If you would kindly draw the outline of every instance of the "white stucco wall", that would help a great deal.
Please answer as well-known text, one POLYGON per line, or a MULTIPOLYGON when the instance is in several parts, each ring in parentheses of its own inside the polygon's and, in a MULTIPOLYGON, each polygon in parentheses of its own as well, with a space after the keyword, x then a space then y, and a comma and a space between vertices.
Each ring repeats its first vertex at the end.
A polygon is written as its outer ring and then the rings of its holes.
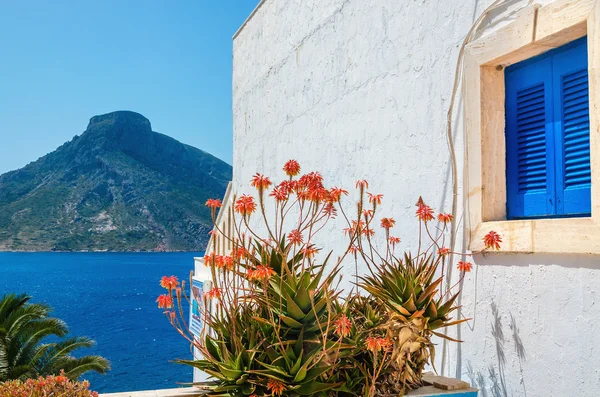
MULTIPOLYGON (((402 249, 416 248, 415 202, 420 194, 436 210, 450 211, 451 201, 450 163, 445 134, 445 117, 450 98, 456 60, 463 37, 490 0, 368 0, 265 0, 234 40, 233 102, 234 122, 234 189, 238 194, 249 190, 248 182, 256 171, 280 180, 282 164, 292 157, 300 162, 304 171, 319 170, 329 184, 353 188, 356 179, 368 179, 371 191, 384 194, 383 212, 399 221, 394 233, 403 239, 402 249)), ((480 396, 596 396, 600 387, 600 338, 596 337, 595 319, 600 319, 597 294, 600 289, 600 257, 494 254, 475 258, 476 268, 466 278, 463 295, 464 315, 474 319, 460 329, 461 345, 450 345, 447 374, 464 378, 481 388, 480 396)), ((487 32, 507 22, 526 1, 510 1, 484 22, 487 32)), ((322 234, 321 242, 334 249, 341 248, 344 239, 334 222, 322 234)), ((458 161, 462 165, 462 123, 460 115, 455 121, 458 161)), ((459 116, 462 111, 462 101, 457 101, 459 116)))

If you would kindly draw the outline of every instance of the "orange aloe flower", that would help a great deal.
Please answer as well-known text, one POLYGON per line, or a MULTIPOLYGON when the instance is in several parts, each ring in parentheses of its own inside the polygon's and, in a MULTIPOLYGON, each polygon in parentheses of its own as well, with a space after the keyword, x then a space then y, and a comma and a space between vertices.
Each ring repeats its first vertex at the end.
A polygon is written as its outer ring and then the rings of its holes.
POLYGON ((456 268, 462 272, 470 272, 472 268, 472 264, 469 262, 459 261, 457 266, 458 267, 456 268))
POLYGON ((350 333, 352 325, 351 321, 349 320, 345 314, 343 314, 335 321, 334 326, 334 332, 340 337, 347 337, 350 333))
POLYGON ((445 256, 449 254, 450 252, 450 248, 444 247, 442 247, 438 249, 438 255, 443 256, 445 256))
POLYGON ((369 187, 368 181, 364 180, 358 180, 356 183, 356 187, 362 190, 369 187))
POLYGON ((385 229, 389 229, 393 227, 395 225, 396 221, 392 218, 382 218, 381 221, 381 227, 385 229))
POLYGON ((222 290, 219 288, 213 288, 204 294, 206 298, 212 299, 215 298, 219 298, 222 294, 222 290))
POLYGON ((341 198, 342 195, 349 195, 348 191, 338 187, 335 187, 330 190, 330 198, 331 202, 339 202, 341 198))
POLYGON ((433 209, 425 204, 419 204, 416 213, 416 215, 418 219, 424 222, 426 222, 430 221, 434 219, 433 213, 434 213, 433 209))
POLYGON ((272 191, 269 196, 274 197, 276 201, 284 201, 288 199, 288 194, 285 188, 280 187, 282 186, 276 186, 272 191))
POLYGON ((248 195, 244 194, 237 200, 234 207, 235 211, 245 216, 249 215, 256 210, 256 204, 253 197, 248 195))
POLYGON ((232 251, 230 255, 238 260, 241 259, 247 255, 247 250, 243 247, 238 247, 233 250, 232 251))
POLYGON ((381 337, 368 337, 366 340, 365 345, 366 343, 367 348, 373 352, 381 351, 381 350, 385 351, 389 349, 390 348, 392 343, 389 339, 381 337))
POLYGON ((354 245, 347 250, 350 252, 350 253, 356 256, 356 255, 358 252, 362 252, 362 250, 358 247, 354 245))
POLYGON ((261 191, 270 187, 268 186, 272 185, 272 183, 269 178, 261 174, 257 173, 256 173, 252 179, 251 182, 251 186, 255 187, 256 188, 260 191, 261 191))
POLYGON ((213 253, 209 254, 205 254, 204 259, 204 263, 206 267, 215 265, 216 261, 216 255, 213 253))
POLYGON ((389 237, 389 241, 390 243, 393 247, 397 244, 401 242, 401 239, 398 237, 389 237))
POLYGON ((364 236, 373 237, 375 235, 375 231, 371 228, 363 228, 361 232, 364 236))
POLYGON ((268 266, 266 265, 259 265, 253 270, 249 270, 247 275, 248 279, 253 280, 268 280, 271 276, 275 274, 274 270, 268 266))
POLYGON ((323 212, 327 215, 332 218, 335 218, 337 215, 337 211, 335 207, 332 203, 327 203, 323 208, 323 212))
POLYGON ((371 210, 366 210, 366 209, 362 212, 365 219, 368 219, 374 216, 374 212, 371 208, 371 210))
POLYGON ((222 203, 220 199, 208 199, 205 204, 205 205, 213 210, 222 206, 222 203))
POLYGON ((318 202, 323 201, 329 197, 329 191, 323 187, 321 186, 316 186, 314 187, 310 187, 307 193, 307 198, 312 201, 314 202, 318 202))
POLYGON ((303 239, 302 235, 299 230, 295 229, 290 232, 287 237, 290 244, 298 245, 302 244, 303 240, 303 239))
POLYGON ((283 169, 288 176, 295 176, 299 175, 301 168, 298 162, 297 161, 292 159, 292 160, 287 161, 284 165, 283 169))
POLYGON ((161 296, 160 294, 156 301, 158 304, 158 308, 160 308, 169 309, 173 307, 173 302, 171 296, 166 294, 162 294, 161 296))
POLYGON ((176 288, 178 285, 178 278, 175 276, 163 276, 160 281, 160 286, 166 289, 170 290, 176 288))
POLYGON ((446 213, 441 213, 439 214, 438 214, 437 218, 439 222, 444 224, 445 225, 448 223, 452 222, 453 218, 452 214, 446 213))
POLYGON ((317 188, 322 188, 323 184, 322 183, 323 179, 322 175, 318 172, 313 172, 306 174, 301 177, 298 182, 298 188, 312 189, 317 188))
POLYGON ((483 240, 486 248, 490 248, 495 250, 499 250, 500 248, 500 244, 502 241, 501 237, 498 233, 494 231, 490 231, 489 233, 484 236, 483 240))
POLYGON ((370 193, 367 193, 369 202, 373 204, 374 206, 382 204, 381 203, 381 199, 382 201, 383 194, 378 194, 374 195, 370 193))
POLYGON ((268 383, 267 384, 267 389, 271 391, 272 395, 281 395, 286 389, 286 387, 284 383, 280 381, 273 379, 269 379, 268 383))
POLYGON ((302 254, 308 258, 313 258, 314 256, 319 250, 313 246, 309 247, 306 247, 300 252, 304 253, 302 254))

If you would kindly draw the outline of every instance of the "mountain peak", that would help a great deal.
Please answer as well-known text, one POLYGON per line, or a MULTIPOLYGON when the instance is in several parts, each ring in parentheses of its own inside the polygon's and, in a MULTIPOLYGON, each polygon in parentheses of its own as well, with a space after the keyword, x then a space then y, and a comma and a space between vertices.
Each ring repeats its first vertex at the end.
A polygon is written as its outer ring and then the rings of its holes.
POLYGON ((107 123, 114 124, 125 123, 129 123, 145 125, 151 130, 151 126, 150 122, 147 118, 140 114, 132 111, 123 110, 119 111, 116 111, 101 115, 97 115, 92 117, 88 125, 88 129, 107 123))
POLYGON ((199 251, 205 248, 212 225, 211 214, 203 203, 209 198, 222 196, 231 177, 231 166, 207 153, 162 134, 152 131, 150 121, 140 114, 129 111, 119 111, 92 117, 85 132, 43 157, 21 169, 0 176, 0 250, 100 250, 129 251, 162 249, 199 251))

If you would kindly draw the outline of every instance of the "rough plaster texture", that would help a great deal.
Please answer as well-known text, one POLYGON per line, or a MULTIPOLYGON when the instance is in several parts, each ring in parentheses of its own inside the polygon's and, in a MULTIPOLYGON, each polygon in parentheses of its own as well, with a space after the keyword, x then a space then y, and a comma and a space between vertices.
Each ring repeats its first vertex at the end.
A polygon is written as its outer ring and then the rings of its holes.
MULTIPOLYGON (((234 40, 233 100, 234 124, 234 192, 248 192, 248 182, 256 171, 280 180, 282 163, 293 157, 307 170, 321 170, 328 184, 352 188, 357 178, 370 180, 370 191, 385 194, 382 215, 393 215, 398 222, 394 233, 403 239, 402 249, 416 248, 415 202, 420 195, 437 210, 450 211, 452 189, 449 154, 445 134, 445 122, 460 44, 474 20, 491 1, 377 0, 266 0, 234 40)), ((480 396, 596 396, 600 386, 600 339, 596 337, 594 323, 600 316, 597 293, 600 289, 600 257, 489 254, 475 257, 476 267, 464 283, 463 314, 474 319, 456 332, 466 343, 450 346, 445 375, 456 375, 481 388, 480 396)), ((484 20, 483 35, 512 19, 516 10, 528 2, 511 0, 484 20)), ((460 177, 463 173, 462 103, 459 98, 454 126, 460 177)), ((340 224, 332 223, 322 234, 320 243, 339 250, 344 242, 340 224)), ((459 221, 466 214, 459 209, 459 221)), ((350 266, 344 274, 354 273, 350 266)))

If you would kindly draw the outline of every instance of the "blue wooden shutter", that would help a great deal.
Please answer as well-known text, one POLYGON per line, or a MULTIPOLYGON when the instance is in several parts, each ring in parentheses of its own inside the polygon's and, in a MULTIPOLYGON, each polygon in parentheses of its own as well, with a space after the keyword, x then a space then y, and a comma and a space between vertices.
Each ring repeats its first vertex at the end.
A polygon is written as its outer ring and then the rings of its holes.
POLYGON ((587 45, 585 37, 570 44, 567 48, 553 55, 554 97, 555 130, 557 166, 556 178, 557 214, 562 216, 589 215, 591 211, 591 184, 589 107, 587 45))
POLYGON ((507 219, 548 216, 555 215, 555 162, 552 87, 552 58, 544 57, 515 65, 505 70, 506 99, 507 205, 507 219))

